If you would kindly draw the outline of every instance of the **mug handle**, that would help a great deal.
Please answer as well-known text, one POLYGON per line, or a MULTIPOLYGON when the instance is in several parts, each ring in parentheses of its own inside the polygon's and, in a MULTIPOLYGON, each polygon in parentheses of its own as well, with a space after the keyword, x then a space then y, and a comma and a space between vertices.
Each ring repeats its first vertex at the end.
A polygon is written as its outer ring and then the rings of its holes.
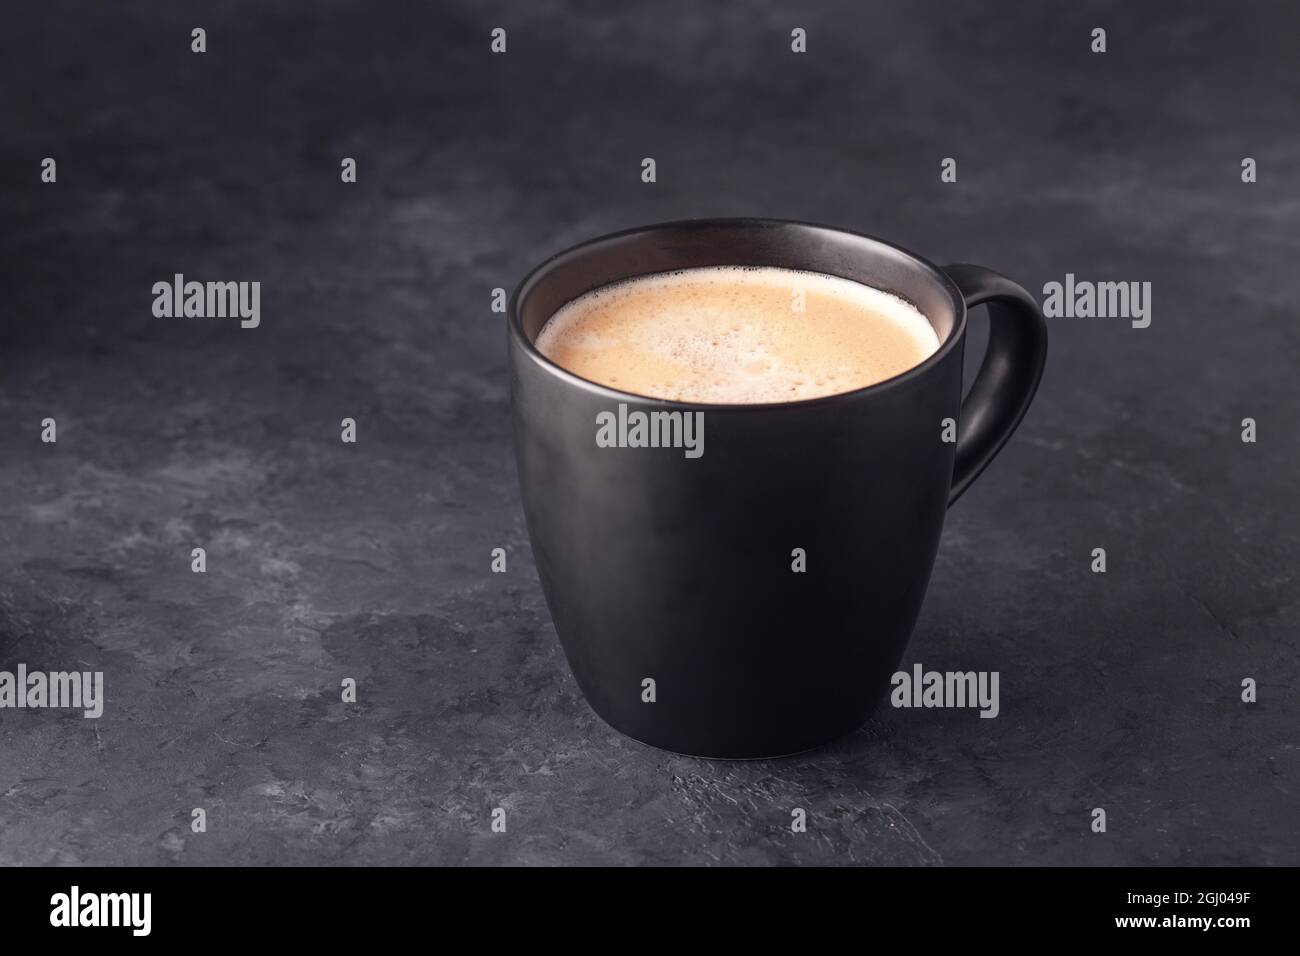
POLYGON ((967 310, 981 303, 988 303, 990 330, 986 353, 975 380, 960 409, 959 433, 955 451, 949 507, 958 499, 999 452, 1023 418, 1038 387, 1045 364, 1047 347, 1047 326, 1038 304, 1023 287, 994 271, 967 263, 942 267, 962 293, 967 310))

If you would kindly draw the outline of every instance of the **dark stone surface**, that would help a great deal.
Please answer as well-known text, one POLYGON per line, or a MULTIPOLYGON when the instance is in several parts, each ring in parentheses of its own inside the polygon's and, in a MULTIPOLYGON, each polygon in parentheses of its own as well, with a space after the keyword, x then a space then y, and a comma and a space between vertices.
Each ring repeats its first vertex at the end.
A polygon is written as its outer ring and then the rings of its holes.
POLYGON ((1297 324, 1297 7, 1238 3, 1195 15, 1182 5, 823 4, 800 11, 655 2, 632 5, 323 3, 292 13, 256 3, 133 6, 44 1, 6 11, 0 194, 3 313, 0 364, 0 668, 103 669, 108 703, 98 722, 62 711, 0 711, 0 863, 467 863, 1298 864, 1297 813, 1297 324), (802 217, 889 237, 935 260, 986 263, 1038 290, 1055 278, 1152 281, 1154 321, 1055 319, 1047 377, 1020 434, 950 514, 929 596, 905 663, 1001 671, 1002 714, 890 710, 827 750, 783 761, 727 764, 667 756, 620 737, 591 714, 566 670, 531 564, 511 457, 503 327, 488 298, 545 255, 585 237, 643 222, 709 214, 802 217), (262 327, 151 316, 151 284, 172 274, 263 282, 262 327), (489 29, 509 28, 507 56, 488 54, 489 29), (1108 28, 1110 53, 1088 53, 1091 27, 1108 28), (789 53, 792 26, 809 29, 809 54, 789 53), (339 183, 341 157, 358 158, 359 183, 339 183), (57 186, 38 182, 43 156, 59 160, 57 186), (209 53, 188 52, 192 26, 207 28, 209 53), (339 443, 342 417, 358 419, 359 444, 339 443), (639 183, 641 157, 657 158, 659 183, 639 183), (958 158, 959 183, 940 184, 939 161, 958 158), (1241 157, 1258 159, 1259 183, 1240 183, 1241 157), (190 548, 207 548, 209 573, 190 573, 190 548), (1107 548, 1109 573, 1089 573, 1091 548, 1107 548), (342 678, 359 681, 359 704, 339 703, 342 678), (794 806, 809 811, 808 834, 788 832, 794 806), (489 574, 489 553, 507 548, 509 573, 489 574), (39 442, 43 417, 58 419, 58 445, 39 442), (1257 445, 1238 440, 1244 416, 1260 422, 1257 445), (190 833, 190 808, 207 809, 208 833, 190 833), (1088 832, 1094 806, 1107 808, 1108 833, 1088 832), (1259 681, 1259 703, 1239 701, 1245 676, 1259 681), (489 832, 495 806, 508 810, 508 833, 489 832))

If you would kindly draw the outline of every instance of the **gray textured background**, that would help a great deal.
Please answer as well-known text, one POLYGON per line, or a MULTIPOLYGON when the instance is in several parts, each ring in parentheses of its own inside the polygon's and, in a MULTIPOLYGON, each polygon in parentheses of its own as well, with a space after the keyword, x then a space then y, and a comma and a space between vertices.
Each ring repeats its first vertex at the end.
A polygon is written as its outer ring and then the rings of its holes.
POLYGON ((6 8, 0 177, 0 667, 105 670, 107 709, 99 722, 64 712, 0 711, 0 863, 477 863, 1294 864, 1300 861, 1297 815, 1297 323, 1300 253, 1298 8, 1280 4, 960 4, 633 4, 317 3, 291 14, 267 3, 93 4, 47 1, 6 8), (731 764, 672 757, 620 737, 591 714, 566 670, 531 563, 511 456, 503 329, 488 296, 567 243, 647 221, 715 214, 807 218, 885 236, 938 261, 976 260, 1038 289, 1064 276, 1153 282, 1153 325, 1136 331, 1123 320, 1056 319, 1045 383, 1019 434, 950 515, 928 600, 904 664, 1001 671, 1003 715, 889 710, 831 749, 784 761, 731 764), (263 324, 152 318, 150 285, 179 271, 197 278, 262 281, 263 324), (508 55, 488 54, 488 31, 508 27, 508 55), (340 157, 358 158, 359 184, 339 183, 340 157), (1091 27, 1108 28, 1110 53, 1088 52, 1091 27), (41 157, 59 160, 58 185, 38 182, 41 157), (789 53, 791 27, 809 30, 809 54, 789 53), (359 444, 339 443, 341 417, 359 420, 359 444), (207 28, 209 53, 189 53, 190 27, 207 28), (338 702, 343 677, 359 680, 359 704, 338 702), (659 183, 639 183, 641 157, 657 158, 659 183), (489 574, 489 552, 508 549, 509 574, 489 574), (788 832, 793 806, 809 810, 807 835, 788 832), (1259 681, 1259 704, 1238 701, 1243 676, 1259 681), (1093 806, 1108 809, 1108 834, 1088 832, 1093 806), (1258 159, 1259 183, 1240 183, 1241 157, 1258 159), (939 183, 944 156, 959 159, 958 184, 939 183), (1259 420, 1259 443, 1239 442, 1242 417, 1259 420), (190 573, 189 550, 207 548, 207 576, 190 573), (38 441, 43 417, 58 419, 58 445, 38 441), (1106 547, 1110 573, 1090 574, 1089 553, 1106 547), (493 806, 509 811, 507 834, 488 832, 493 806), (189 832, 194 806, 208 810, 208 833, 189 832))

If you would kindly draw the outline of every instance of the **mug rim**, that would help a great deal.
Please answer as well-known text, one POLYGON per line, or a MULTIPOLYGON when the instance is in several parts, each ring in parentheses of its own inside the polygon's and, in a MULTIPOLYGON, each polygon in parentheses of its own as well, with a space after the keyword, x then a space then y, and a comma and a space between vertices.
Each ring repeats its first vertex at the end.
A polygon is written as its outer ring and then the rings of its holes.
MULTIPOLYGON (((919 378, 941 363, 963 337, 968 319, 964 297, 957 285, 941 268, 910 250, 884 239, 853 230, 806 221, 765 217, 702 217, 658 222, 624 229, 594 237, 556 252, 532 268, 513 289, 507 304, 507 322, 512 340, 535 365, 575 387, 610 400, 658 405, 692 411, 723 411, 736 412, 809 408, 895 389, 919 378), (850 236, 901 254, 926 273, 947 293, 953 304, 954 320, 951 331, 935 351, 921 362, 888 379, 848 391, 796 400, 767 403, 724 403, 696 402, 648 396, 607 386, 573 373, 541 353, 524 332, 519 305, 524 296, 562 261, 590 251, 595 247, 629 236, 683 227, 701 228, 710 226, 761 228, 777 226, 793 226, 850 236)), ((620 282, 677 271, 666 271, 626 277, 620 282)))

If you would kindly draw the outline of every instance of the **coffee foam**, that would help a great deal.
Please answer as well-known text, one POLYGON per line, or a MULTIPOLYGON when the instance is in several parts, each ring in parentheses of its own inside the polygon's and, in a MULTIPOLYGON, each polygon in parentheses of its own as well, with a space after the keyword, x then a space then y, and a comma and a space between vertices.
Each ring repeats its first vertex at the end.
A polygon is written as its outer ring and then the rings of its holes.
POLYGON ((787 402, 850 391, 888 379, 922 362, 939 348, 938 338, 925 316, 909 303, 889 293, 850 280, 816 273, 768 267, 720 266, 644 276, 596 289, 562 306, 537 335, 536 346, 543 355, 581 377, 630 393, 688 402, 738 404, 787 402), (805 311, 795 310, 797 289, 803 291, 805 311))

